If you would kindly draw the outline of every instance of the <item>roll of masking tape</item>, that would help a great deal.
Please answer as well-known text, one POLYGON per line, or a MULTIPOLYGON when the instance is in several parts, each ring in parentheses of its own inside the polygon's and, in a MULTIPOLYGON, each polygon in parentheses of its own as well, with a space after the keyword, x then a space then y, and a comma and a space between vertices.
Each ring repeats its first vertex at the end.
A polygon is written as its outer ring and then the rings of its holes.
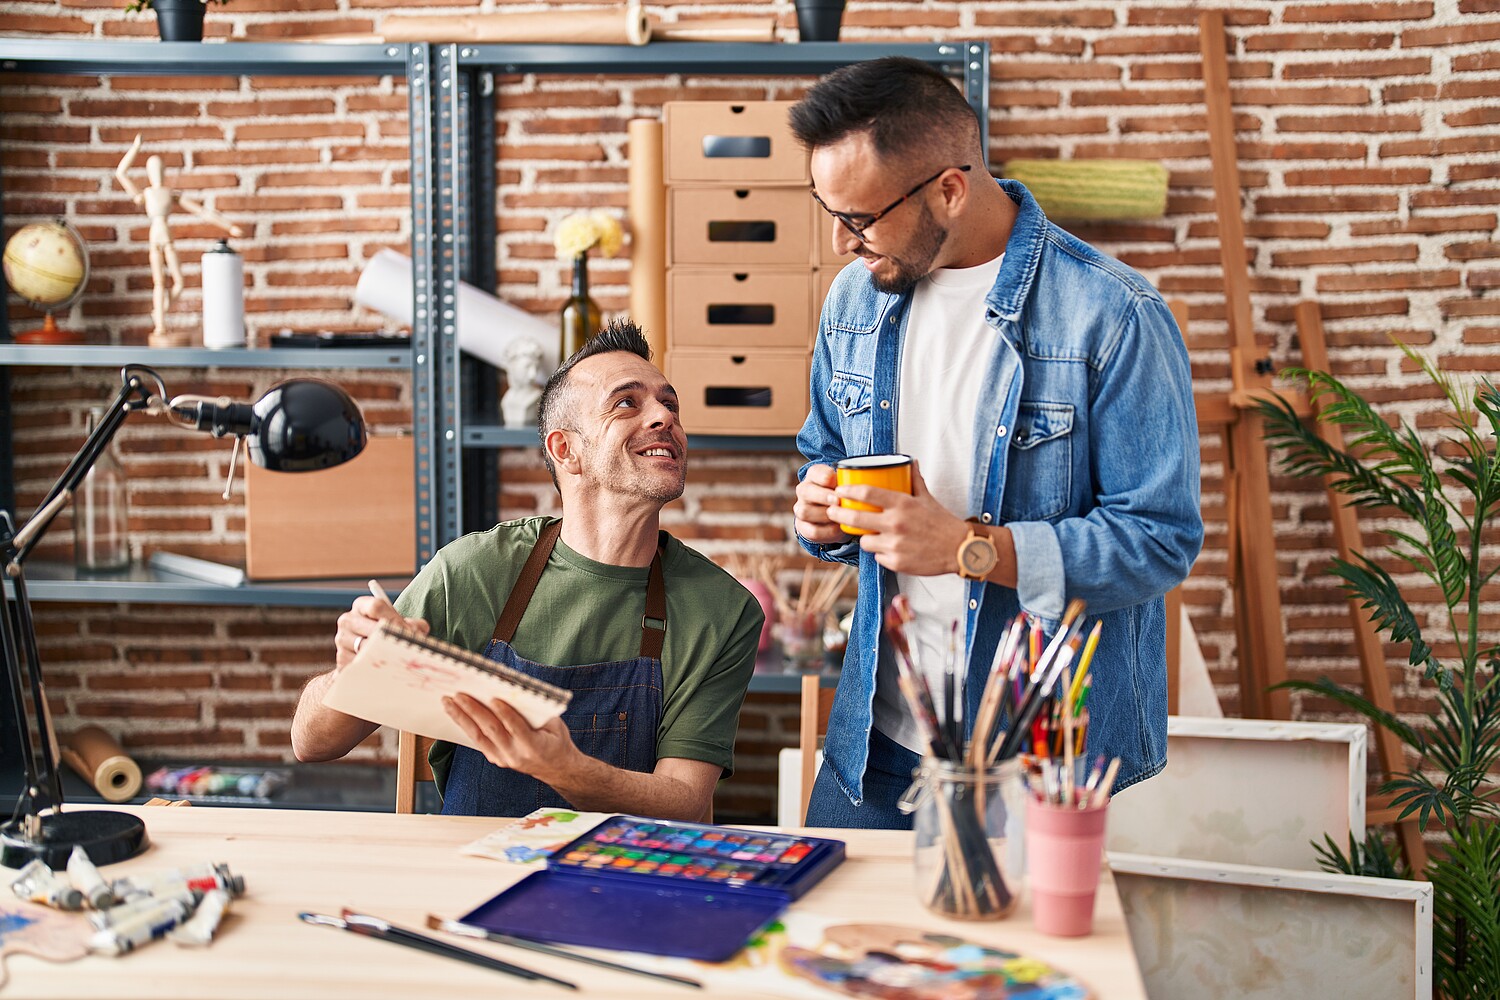
POLYGON ((105 800, 112 802, 122 802, 138 794, 142 784, 142 774, 139 765, 125 753, 119 743, 102 728, 89 725, 72 734, 60 752, 61 759, 92 785, 105 800))

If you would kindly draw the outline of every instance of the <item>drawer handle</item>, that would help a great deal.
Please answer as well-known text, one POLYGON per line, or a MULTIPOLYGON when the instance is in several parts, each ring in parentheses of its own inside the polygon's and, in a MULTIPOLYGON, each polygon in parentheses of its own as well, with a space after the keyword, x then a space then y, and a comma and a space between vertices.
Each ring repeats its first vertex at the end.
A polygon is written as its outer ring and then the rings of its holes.
POLYGON ((756 158, 769 158, 771 154, 771 138, 766 136, 730 136, 708 135, 702 138, 703 157, 708 158, 745 159, 756 158))
POLYGON ((769 326, 775 324, 775 306, 771 304, 712 304, 707 305, 707 324, 712 325, 754 325, 769 326))
POLYGON ((767 386, 711 386, 705 388, 705 404, 710 407, 761 408, 770 408, 772 404, 772 388, 767 386))

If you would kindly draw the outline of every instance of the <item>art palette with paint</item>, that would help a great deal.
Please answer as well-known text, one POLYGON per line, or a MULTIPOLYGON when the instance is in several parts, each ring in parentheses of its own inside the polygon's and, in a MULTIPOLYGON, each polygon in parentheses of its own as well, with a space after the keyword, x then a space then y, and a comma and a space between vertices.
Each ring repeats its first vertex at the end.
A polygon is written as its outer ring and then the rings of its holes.
POLYGON ((845 845, 839 841, 708 825, 613 816, 555 852, 544 871, 529 876, 460 919, 466 923, 528 939, 719 961, 732 957, 757 929, 774 918, 842 861, 845 845))

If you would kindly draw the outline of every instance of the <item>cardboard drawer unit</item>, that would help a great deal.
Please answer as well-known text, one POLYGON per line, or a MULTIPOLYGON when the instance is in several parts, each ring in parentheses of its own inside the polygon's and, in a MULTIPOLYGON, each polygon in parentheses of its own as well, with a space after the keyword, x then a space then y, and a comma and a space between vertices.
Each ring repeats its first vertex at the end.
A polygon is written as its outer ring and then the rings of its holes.
POLYGON ((729 269, 691 268, 672 268, 668 280, 670 346, 760 350, 765 349, 810 350, 813 330, 808 321, 813 292, 811 272, 804 269, 737 271, 729 269))
POLYGON ((666 102, 663 112, 665 156, 664 177, 666 184, 787 184, 805 186, 809 181, 808 154, 795 140, 789 128, 788 115, 793 102, 666 102))
POLYGON ((304 474, 272 472, 246 462, 246 576, 259 580, 302 579, 410 574, 417 566, 415 511, 414 439, 408 436, 370 437, 365 448, 356 458, 340 466, 304 474))
POLYGON ((693 434, 765 435, 794 434, 800 430, 807 416, 810 357, 808 351, 749 351, 694 349, 674 349, 669 355, 667 375, 678 393, 684 429, 693 434))
POLYGON ((750 265, 812 266, 812 218, 809 208, 810 199, 806 188, 726 187, 671 187, 668 202, 669 234, 668 256, 670 265, 719 265, 740 268, 750 265))

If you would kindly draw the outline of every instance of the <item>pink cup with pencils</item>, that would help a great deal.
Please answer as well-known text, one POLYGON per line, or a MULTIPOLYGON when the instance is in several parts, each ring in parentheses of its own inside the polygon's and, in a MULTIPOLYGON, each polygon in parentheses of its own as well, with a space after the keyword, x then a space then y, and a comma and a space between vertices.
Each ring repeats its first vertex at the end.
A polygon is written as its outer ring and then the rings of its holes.
POLYGON ((1100 877, 1106 826, 1107 805, 1083 809, 1033 800, 1027 803, 1026 816, 1027 851, 1034 927, 1046 934, 1072 937, 1088 935, 1092 930, 1095 897, 1100 877))

